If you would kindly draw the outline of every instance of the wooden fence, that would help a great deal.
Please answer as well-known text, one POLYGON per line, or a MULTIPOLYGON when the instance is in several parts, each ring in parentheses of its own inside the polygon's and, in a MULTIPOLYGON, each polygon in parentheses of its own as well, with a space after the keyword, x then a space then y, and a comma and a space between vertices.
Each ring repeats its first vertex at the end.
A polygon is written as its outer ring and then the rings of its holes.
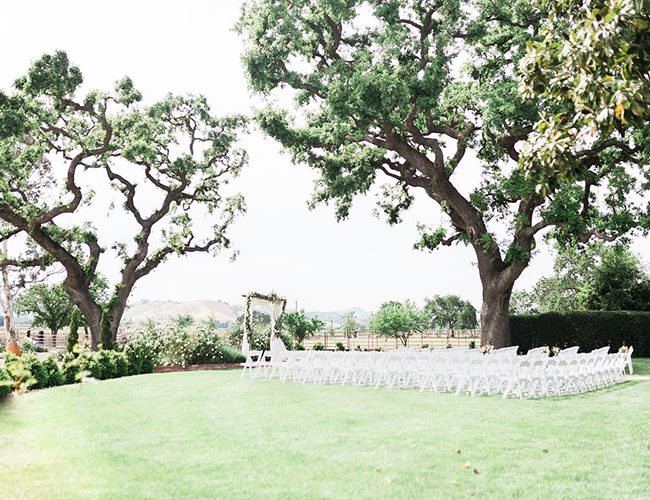
MULTIPOLYGON (((347 349, 373 350, 382 349, 395 349, 403 346, 401 340, 382 337, 373 332, 359 331, 349 337, 339 332, 332 334, 325 332, 321 332, 305 340, 304 345, 305 349, 313 349, 314 345, 321 344, 328 350, 335 350, 339 341, 347 349)), ((478 347, 480 343, 480 330, 430 330, 412 335, 407 342, 408 347, 421 347, 425 345, 429 347, 468 347, 472 341, 478 347)), ((19 328, 19 338, 30 337, 36 344, 51 348, 66 348, 67 330, 59 332, 55 337, 50 331, 37 330, 28 330, 19 328)), ((79 344, 90 346, 90 338, 80 329, 79 334, 79 344)), ((227 341, 228 331, 223 331, 221 334, 223 342, 227 341)), ((121 332, 118 332, 118 343, 120 340, 121 332)))
MULTIPOLYGON (((373 350, 382 349, 395 349, 403 346, 402 340, 382 337, 373 332, 359 331, 349 337, 339 332, 332 334, 321 332, 313 337, 306 339, 304 345, 306 349, 313 349, 315 344, 320 343, 328 350, 335 350, 339 341, 347 349, 373 350)), ((407 347, 421 347, 427 344, 429 348, 437 347, 468 347, 472 341, 478 347, 480 343, 480 330, 429 330, 424 332, 412 335, 408 338, 407 347)))
MULTIPOLYGON (((49 348, 66 348, 68 330, 61 331, 54 335, 49 331, 18 328, 18 335, 19 339, 30 338, 36 345, 40 345, 49 348)), ((90 335, 85 335, 84 330, 79 330, 79 342, 81 345, 90 346, 90 335)), ((121 333, 118 331, 118 343, 121 339, 121 333)))

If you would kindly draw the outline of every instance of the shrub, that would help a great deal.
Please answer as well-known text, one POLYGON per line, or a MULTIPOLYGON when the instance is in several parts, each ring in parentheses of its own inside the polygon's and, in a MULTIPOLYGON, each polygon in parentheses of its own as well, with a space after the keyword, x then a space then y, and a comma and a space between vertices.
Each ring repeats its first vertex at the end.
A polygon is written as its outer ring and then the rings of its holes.
POLYGON ((5 367, 13 383, 11 390, 19 392, 23 392, 27 391, 29 387, 37 382, 26 365, 22 357, 17 357, 11 354, 5 354, 5 367))
POLYGON ((35 352, 35 345, 33 341, 29 338, 25 337, 25 338, 20 339, 18 343, 22 353, 26 353, 35 352))
POLYGON ((32 376, 36 381, 30 387, 30 389, 41 389, 49 386, 49 378, 46 370, 41 362, 35 354, 23 354, 22 360, 27 370, 29 370, 32 376))
POLYGON ((576 345, 580 347, 582 352, 609 345, 614 353, 623 345, 634 346, 634 356, 643 357, 650 357, 650 313, 644 312, 610 311, 574 311, 576 312, 559 313, 555 312, 526 316, 510 316, 511 338, 513 345, 519 345, 519 351, 526 353, 530 348, 546 345, 564 348, 576 345))
POLYGON ((101 350, 92 354, 88 360, 86 368, 90 373, 90 376, 96 379, 100 380, 116 378, 117 374, 117 368, 111 355, 111 351, 105 350, 101 350))
POLYGON ((293 350, 300 351, 306 350, 305 349, 305 347, 301 344, 298 343, 293 346, 293 350))
POLYGON ((50 355, 42 363, 43 367, 47 373, 48 377, 48 387, 58 386, 63 385, 63 376, 58 364, 54 358, 54 357, 50 355))
MULTIPOLYGON (((104 377, 103 367, 101 361, 92 356, 87 359, 84 370, 88 372, 88 376, 93 378, 99 380, 103 379, 104 377)), ((103 352, 102 350, 97 352, 103 352)))
POLYGON ((337 350, 340 351, 345 351, 346 349, 343 343, 341 342, 337 342, 336 345, 337 350))
POLYGON ((140 375, 142 368, 142 358, 138 357, 132 350, 130 353, 124 353, 128 362, 129 370, 130 375, 140 375))
POLYGON ((185 357, 186 364, 212 364, 223 363, 222 342, 216 330, 213 327, 203 324, 198 327, 194 341, 190 342, 189 349, 185 357))
POLYGON ((222 356, 222 362, 224 363, 233 364, 245 362, 246 358, 241 351, 235 347, 226 345, 222 345, 220 349, 222 356))
POLYGON ((140 325, 128 332, 124 339, 124 352, 129 360, 131 368, 131 373, 136 375, 142 373, 150 373, 153 369, 154 364, 158 360, 162 342, 160 338, 159 328, 152 322, 140 325), (151 370, 147 371, 149 366, 151 366, 151 370))
POLYGON ((427 343, 424 344, 423 343, 421 348, 423 349, 427 349, 429 348, 429 344, 427 343))
POLYGON ((0 397, 7 395, 11 393, 13 383, 13 379, 10 375, 5 369, 0 367, 0 397))
POLYGON ((124 377, 130 375, 130 370, 129 361, 127 357, 123 352, 113 351, 108 351, 113 365, 114 365, 116 374, 116 378, 124 377))
POLYGON ((62 363, 62 369, 61 371, 63 379, 64 384, 72 384, 78 382, 77 375, 80 373, 82 360, 78 358, 76 354, 72 353, 68 353, 64 355, 62 363))
POLYGON ((320 351, 324 350, 324 345, 322 343, 318 342, 313 346, 313 350, 320 351))
POLYGON ((146 374, 153 373, 155 366, 153 360, 148 358, 146 358, 142 360, 140 373, 142 374, 146 374))

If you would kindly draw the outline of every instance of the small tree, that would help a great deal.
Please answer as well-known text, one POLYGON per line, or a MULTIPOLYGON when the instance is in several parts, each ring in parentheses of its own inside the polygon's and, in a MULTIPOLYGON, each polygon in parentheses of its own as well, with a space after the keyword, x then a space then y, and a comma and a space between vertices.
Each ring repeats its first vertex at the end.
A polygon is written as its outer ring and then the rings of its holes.
POLYGON ((317 317, 308 319, 305 314, 305 310, 291 312, 283 314, 282 323, 285 328, 293 337, 298 344, 302 344, 306 338, 312 336, 324 326, 325 322, 321 320, 317 317))
POLYGON ((414 304, 407 300, 404 304, 396 302, 391 302, 380 309, 370 322, 370 329, 385 337, 399 339, 406 348, 410 335, 423 331, 426 325, 426 316, 414 304))
POLYGON ((341 326, 341 329, 345 334, 348 339, 352 337, 356 333, 357 327, 356 314, 354 311, 350 311, 350 312, 343 314, 342 319, 343 317, 343 322, 341 326))
POLYGON ((59 330, 70 323, 73 304, 68 295, 65 291, 63 283, 54 285, 38 284, 31 287, 18 296, 15 302, 15 310, 20 314, 31 314, 34 318, 32 324, 33 327, 43 326, 49 329, 55 338, 59 330))
POLYGON ((100 329, 100 341, 102 345, 102 350, 113 350, 114 347, 113 342, 113 338, 111 330, 111 320, 106 310, 102 314, 100 329))
POLYGON ((72 312, 71 317, 69 332, 67 339, 66 348, 67 352, 73 353, 74 346, 78 344, 79 312, 78 308, 74 308, 72 312))
POLYGON ((452 295, 440 296, 436 295, 431 299, 426 299, 426 304, 424 310, 425 315, 427 318, 427 325, 433 327, 453 329, 472 329, 477 327, 477 311, 470 302, 462 300, 458 295, 452 295))

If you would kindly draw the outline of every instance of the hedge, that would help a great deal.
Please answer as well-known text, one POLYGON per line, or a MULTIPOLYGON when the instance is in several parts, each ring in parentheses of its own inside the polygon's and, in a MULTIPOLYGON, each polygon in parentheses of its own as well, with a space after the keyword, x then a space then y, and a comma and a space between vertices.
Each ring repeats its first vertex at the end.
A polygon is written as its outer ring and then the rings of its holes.
POLYGON ((634 346, 633 357, 650 357, 650 312, 609 311, 581 311, 563 313, 553 312, 527 316, 519 315, 510 317, 510 328, 512 344, 519 346, 519 351, 524 353, 532 348, 546 345, 551 347, 556 346, 562 348, 579 345, 580 351, 585 352, 608 345, 612 348, 609 352, 616 352, 623 345, 634 346))

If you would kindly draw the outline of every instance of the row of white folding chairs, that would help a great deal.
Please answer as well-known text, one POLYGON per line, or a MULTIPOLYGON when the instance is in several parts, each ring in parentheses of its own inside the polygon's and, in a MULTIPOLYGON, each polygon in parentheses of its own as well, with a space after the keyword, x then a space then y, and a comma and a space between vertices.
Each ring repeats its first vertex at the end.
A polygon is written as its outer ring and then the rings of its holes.
MULTIPOLYGON (((272 377, 276 373, 282 381, 293 380, 297 382, 332 383, 348 384, 356 386, 372 385, 376 387, 385 386, 390 389, 401 388, 422 387, 430 378, 430 374, 436 369, 444 369, 448 380, 453 375, 460 373, 467 360, 483 358, 478 349, 459 348, 426 350, 405 349, 382 352, 361 352, 301 351, 289 353, 286 359, 274 366, 269 376, 272 377)), ((503 356, 504 360, 509 356, 503 356)))
POLYGON ((442 392, 468 393, 472 395, 502 393, 504 398, 513 395, 521 398, 570 394, 607 386, 625 380, 624 371, 626 364, 632 372, 630 354, 608 355, 609 346, 586 354, 577 355, 578 347, 566 349, 554 358, 548 358, 548 348, 533 349, 525 356, 516 356, 516 346, 495 351, 483 357, 478 349, 454 348, 416 351, 412 348, 383 352, 279 351, 263 353, 259 351, 253 354, 253 359, 245 364, 243 377, 247 367, 252 378, 277 376, 283 381, 348 384, 358 386, 372 385, 376 387, 385 386, 390 389, 416 387, 423 391, 427 389, 442 392))
POLYGON ((504 379, 503 398, 510 396, 525 398, 576 394, 598 389, 625 381, 625 369, 628 364, 628 355, 624 353, 616 353, 608 354, 609 346, 587 353, 559 356, 550 358, 544 355, 521 356, 514 365, 510 375, 504 379))
POLYGON ((426 354, 418 353, 412 349, 400 349, 387 352, 367 352, 351 351, 347 352, 329 351, 297 351, 290 353, 286 360, 279 363, 271 372, 269 376, 273 377, 276 373, 282 381, 291 380, 304 383, 311 382, 318 384, 326 383, 358 386, 373 385, 377 386, 386 385, 390 387, 397 386, 396 379, 394 375, 394 371, 405 371, 414 361, 416 356, 423 359, 426 354))

